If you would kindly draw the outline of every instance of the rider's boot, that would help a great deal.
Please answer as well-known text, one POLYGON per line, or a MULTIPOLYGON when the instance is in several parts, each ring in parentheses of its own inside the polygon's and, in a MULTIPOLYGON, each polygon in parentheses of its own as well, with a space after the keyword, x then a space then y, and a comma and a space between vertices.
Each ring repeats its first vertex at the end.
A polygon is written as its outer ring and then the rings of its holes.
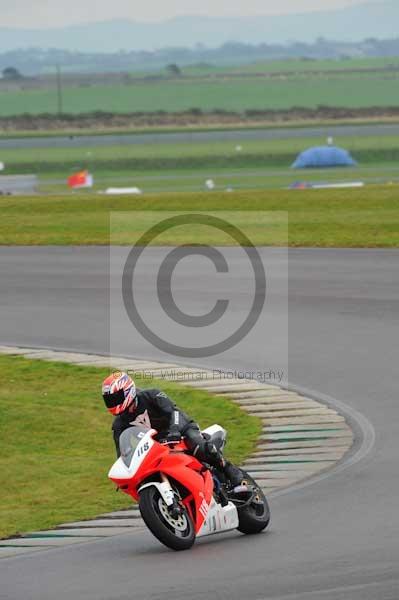
POLYGON ((230 462, 225 459, 220 451, 216 447, 213 443, 207 441, 206 445, 206 449, 207 461, 214 466, 220 470, 225 476, 229 483, 231 488, 235 488, 239 486, 245 485, 244 476, 243 472, 237 467, 230 462))
POLYGON ((246 484, 244 475, 242 471, 232 463, 228 461, 224 461, 223 472, 229 481, 232 488, 234 489, 238 487, 242 486, 246 484))

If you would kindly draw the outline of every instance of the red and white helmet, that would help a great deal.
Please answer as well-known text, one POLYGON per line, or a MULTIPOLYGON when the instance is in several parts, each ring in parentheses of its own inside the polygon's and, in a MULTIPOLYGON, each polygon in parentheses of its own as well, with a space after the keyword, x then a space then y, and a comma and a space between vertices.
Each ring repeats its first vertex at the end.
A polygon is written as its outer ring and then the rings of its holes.
POLYGON ((118 415, 128 409, 136 400, 136 387, 134 382, 128 374, 123 372, 118 371, 113 373, 104 380, 102 386, 102 393, 105 404, 110 413, 114 415, 118 415))

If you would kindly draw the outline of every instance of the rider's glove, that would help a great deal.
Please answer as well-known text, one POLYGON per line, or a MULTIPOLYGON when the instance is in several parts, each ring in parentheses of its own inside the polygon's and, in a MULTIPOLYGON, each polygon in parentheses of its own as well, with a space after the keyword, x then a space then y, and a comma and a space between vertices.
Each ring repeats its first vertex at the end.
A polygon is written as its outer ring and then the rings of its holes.
POLYGON ((176 429, 171 429, 168 433, 166 439, 168 443, 177 443, 181 441, 181 436, 182 438, 180 431, 176 429))

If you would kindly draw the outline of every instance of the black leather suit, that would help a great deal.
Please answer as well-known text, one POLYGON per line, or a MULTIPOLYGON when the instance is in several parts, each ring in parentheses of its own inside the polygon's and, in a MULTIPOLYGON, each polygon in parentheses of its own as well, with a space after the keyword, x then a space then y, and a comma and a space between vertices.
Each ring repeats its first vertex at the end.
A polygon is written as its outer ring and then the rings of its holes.
POLYGON ((214 444, 207 441, 201 433, 198 425, 183 412, 179 410, 170 398, 163 392, 157 389, 137 390, 137 409, 132 413, 127 411, 115 417, 112 427, 115 444, 118 457, 120 456, 119 439, 122 432, 134 423, 156 429, 159 437, 166 437, 168 433, 175 431, 180 433, 185 440, 189 451, 199 460, 220 469, 236 486, 243 477, 239 469, 224 459, 220 451, 215 448, 214 444))

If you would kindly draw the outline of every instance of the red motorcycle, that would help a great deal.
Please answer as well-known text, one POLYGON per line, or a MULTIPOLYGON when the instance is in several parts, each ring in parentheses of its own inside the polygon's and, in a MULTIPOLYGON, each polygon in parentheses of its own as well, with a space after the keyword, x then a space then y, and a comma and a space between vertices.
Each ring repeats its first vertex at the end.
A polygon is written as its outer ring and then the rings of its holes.
MULTIPOLYGON (((123 432, 119 441, 121 456, 112 467, 108 476, 121 490, 138 501, 141 515, 146 525, 158 540, 173 550, 184 550, 190 548, 198 537, 236 529, 245 534, 259 533, 266 528, 270 520, 270 513, 267 500, 262 490, 248 474, 244 472, 247 484, 231 491, 223 475, 214 468, 200 462, 188 452, 185 442, 170 444, 158 439, 157 430, 133 426, 123 432)), ((214 425, 201 433, 214 444, 222 451, 226 441, 226 431, 218 425, 214 425)))

